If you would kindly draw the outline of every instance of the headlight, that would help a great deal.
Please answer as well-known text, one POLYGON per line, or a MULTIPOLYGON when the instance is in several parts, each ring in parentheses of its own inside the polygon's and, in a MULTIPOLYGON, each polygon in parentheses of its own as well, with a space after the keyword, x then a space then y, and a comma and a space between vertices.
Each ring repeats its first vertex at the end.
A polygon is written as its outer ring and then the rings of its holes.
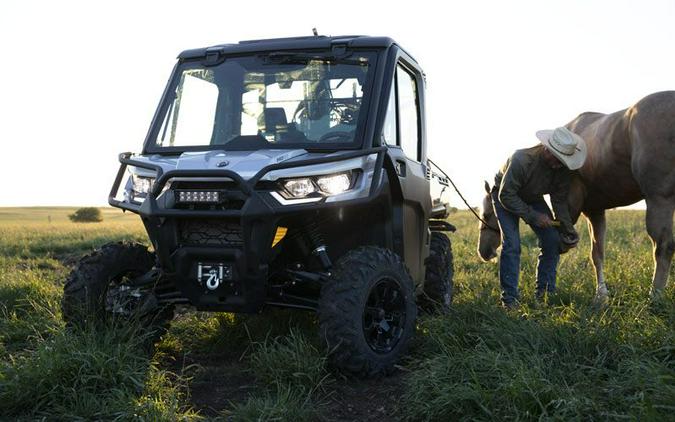
POLYGON ((341 173, 337 174, 317 176, 292 179, 287 179, 281 183, 282 188, 281 194, 287 199, 297 199, 306 198, 310 196, 318 199, 323 196, 331 196, 340 194, 349 190, 352 185, 352 173, 341 173))
POLYGON ((316 179, 317 184, 322 192, 328 195, 336 195, 342 193, 346 191, 350 188, 351 184, 351 180, 348 174, 343 173, 333 175, 320 177, 316 179))
POLYGON ((286 191, 294 198, 302 198, 306 197, 312 193, 316 192, 316 189, 311 179, 307 178, 300 178, 298 179, 292 179, 285 181, 283 185, 286 191))
POLYGON ((154 178, 147 177, 141 176, 134 174, 131 175, 132 183, 132 188, 134 193, 138 194, 145 195, 151 190, 154 180, 154 178))

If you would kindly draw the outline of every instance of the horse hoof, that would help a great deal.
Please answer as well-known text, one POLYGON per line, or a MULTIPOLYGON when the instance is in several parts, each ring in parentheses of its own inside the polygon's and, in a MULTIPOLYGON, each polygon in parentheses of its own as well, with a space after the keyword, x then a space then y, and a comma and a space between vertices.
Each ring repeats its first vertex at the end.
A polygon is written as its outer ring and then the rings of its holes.
POLYGON ((606 306, 608 303, 608 294, 607 290, 602 291, 604 292, 597 292, 593 300, 594 305, 599 306, 606 306))
POLYGON ((664 290, 662 289, 656 289, 652 288, 650 291, 650 301, 653 303, 657 303, 661 302, 664 298, 664 290))

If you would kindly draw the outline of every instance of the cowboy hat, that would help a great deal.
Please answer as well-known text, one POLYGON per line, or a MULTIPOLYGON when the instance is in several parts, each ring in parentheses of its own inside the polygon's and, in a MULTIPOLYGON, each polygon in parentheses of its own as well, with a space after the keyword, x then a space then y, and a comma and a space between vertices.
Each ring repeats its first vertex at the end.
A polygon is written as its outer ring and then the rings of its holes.
POLYGON ((567 167, 571 170, 579 169, 583 165, 587 155, 587 147, 583 138, 564 127, 560 127, 553 130, 540 130, 535 133, 540 142, 567 167))

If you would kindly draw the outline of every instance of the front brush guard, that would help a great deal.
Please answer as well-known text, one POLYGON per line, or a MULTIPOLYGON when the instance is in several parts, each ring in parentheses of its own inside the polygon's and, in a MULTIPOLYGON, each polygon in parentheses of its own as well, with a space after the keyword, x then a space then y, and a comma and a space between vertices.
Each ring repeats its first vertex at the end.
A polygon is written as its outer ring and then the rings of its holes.
MULTIPOLYGON (((341 161, 373 154, 377 154, 373 176, 368 197, 356 201, 369 200, 378 195, 382 185, 380 181, 383 168, 384 157, 387 147, 381 146, 363 150, 354 151, 332 157, 323 157, 285 163, 272 164, 264 167, 254 176, 247 181, 234 171, 225 169, 203 170, 172 170, 165 172, 161 166, 131 159, 132 153, 123 153, 119 155, 120 166, 108 198, 108 203, 112 206, 133 212, 148 217, 218 217, 222 218, 231 217, 240 217, 246 213, 249 200, 260 195, 255 189, 256 184, 263 176, 271 171, 341 161), (239 210, 184 210, 160 207, 157 202, 158 197, 169 180, 176 177, 222 177, 231 179, 247 199, 243 207, 239 210), (155 182, 142 204, 136 204, 116 199, 127 166, 133 166, 156 172, 155 182)), ((295 207, 303 208, 301 204, 284 206, 284 211, 293 211, 295 207)))

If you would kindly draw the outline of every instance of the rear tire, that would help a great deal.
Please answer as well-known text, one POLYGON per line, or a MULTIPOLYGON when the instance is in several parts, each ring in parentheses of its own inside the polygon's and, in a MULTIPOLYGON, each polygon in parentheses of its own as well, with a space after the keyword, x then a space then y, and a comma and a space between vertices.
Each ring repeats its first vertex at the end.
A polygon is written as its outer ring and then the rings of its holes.
POLYGON ((65 284, 62 305, 63 319, 71 326, 82 326, 92 323, 110 322, 114 319, 127 322, 138 321, 143 329, 150 331, 157 337, 164 332, 173 316, 173 306, 159 306, 152 292, 146 289, 127 288, 126 280, 145 274, 153 268, 155 260, 154 256, 144 245, 128 242, 109 243, 81 259, 77 266, 71 272, 65 284))
POLYGON ((424 310, 430 312, 437 312, 446 313, 450 308, 453 297, 453 286, 454 268, 452 248, 450 240, 444 233, 436 232, 431 232, 430 254, 425 263, 426 267, 425 280, 421 301, 421 305, 424 310))
POLYGON ((417 310, 415 302, 413 280, 399 257, 389 250, 377 247, 367 246, 349 252, 339 260, 330 279, 322 286, 319 302, 318 312, 321 336, 326 341, 331 364, 341 370, 360 377, 375 377, 391 373, 395 365, 406 352, 414 333, 417 310))

